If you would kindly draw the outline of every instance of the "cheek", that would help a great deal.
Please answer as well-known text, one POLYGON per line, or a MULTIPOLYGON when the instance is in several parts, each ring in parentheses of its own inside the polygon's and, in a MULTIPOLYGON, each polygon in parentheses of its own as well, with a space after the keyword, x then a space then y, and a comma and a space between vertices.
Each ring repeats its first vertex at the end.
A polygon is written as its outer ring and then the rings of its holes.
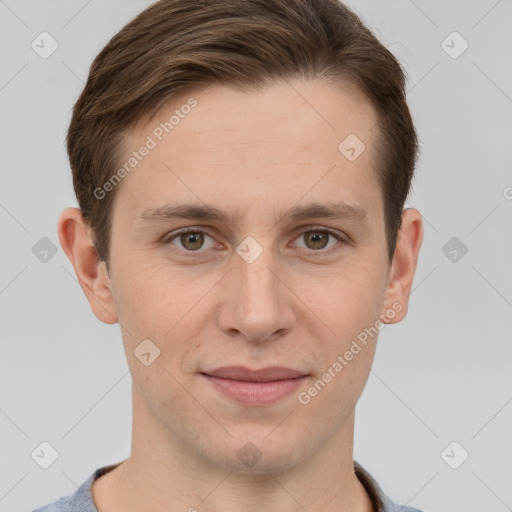
POLYGON ((323 396, 315 399, 317 407, 326 407, 341 415, 348 414, 351 408, 356 402, 365 386, 374 357, 380 327, 379 316, 384 299, 385 279, 378 263, 373 257, 344 267, 337 272, 327 276, 322 285, 311 299, 311 308, 328 328, 322 338, 322 367, 310 395, 312 400, 316 393, 323 396))
POLYGON ((123 329, 123 336, 128 357, 145 338, 153 341, 161 351, 160 360, 170 371, 175 371, 189 352, 199 350, 200 343, 194 340, 201 340, 200 332, 210 317, 204 309, 208 303, 205 298, 215 282, 214 278, 196 280, 185 273, 159 265, 143 267, 124 276, 122 280, 117 282, 115 297, 116 306, 119 316, 119 321, 123 329))
POLYGON ((314 287, 309 278, 303 281, 303 287, 314 292, 308 294, 311 308, 335 334, 331 333, 334 344, 345 341, 355 336, 364 328, 374 324, 379 317, 385 294, 385 277, 378 264, 374 259, 370 258, 367 262, 348 263, 335 272, 331 272, 320 279, 316 275, 314 287))
POLYGON ((308 403, 307 407, 311 407, 312 415, 322 417, 327 411, 331 418, 331 427, 338 424, 352 412, 366 384, 375 353, 376 344, 380 330, 379 316, 383 295, 373 279, 361 279, 361 273, 356 279, 333 279, 324 294, 318 294, 315 306, 321 315, 321 319, 329 328, 319 342, 323 345, 316 348, 321 354, 321 363, 318 373, 303 395, 301 403, 308 403))
MULTIPOLYGON (((157 268, 146 268, 141 266, 136 270, 124 273, 115 281, 114 298, 119 317, 119 321, 124 331, 125 342, 136 343, 145 338, 154 339, 158 345, 163 336, 176 322, 184 313, 184 309, 187 303, 187 287, 174 278, 157 268)), ((136 269, 137 265, 131 264, 125 268, 136 269)))

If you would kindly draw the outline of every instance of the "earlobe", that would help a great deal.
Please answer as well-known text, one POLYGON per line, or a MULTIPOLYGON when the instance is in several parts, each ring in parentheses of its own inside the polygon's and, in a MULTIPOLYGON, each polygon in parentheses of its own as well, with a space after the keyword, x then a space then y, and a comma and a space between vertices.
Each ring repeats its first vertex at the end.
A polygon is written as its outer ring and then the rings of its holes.
POLYGON ((58 233, 61 246, 73 266, 80 285, 96 317, 105 323, 112 324, 118 321, 109 277, 107 273, 105 261, 100 261, 92 239, 90 228, 84 220, 79 208, 68 208, 62 212, 58 222, 58 233))
POLYGON ((411 290, 418 259, 419 252, 423 239, 423 228, 421 215, 416 209, 410 208, 404 210, 402 216, 402 225, 399 232, 395 251, 388 279, 383 309, 381 313, 381 318, 384 323, 396 323, 402 320, 407 314, 409 298, 411 290))

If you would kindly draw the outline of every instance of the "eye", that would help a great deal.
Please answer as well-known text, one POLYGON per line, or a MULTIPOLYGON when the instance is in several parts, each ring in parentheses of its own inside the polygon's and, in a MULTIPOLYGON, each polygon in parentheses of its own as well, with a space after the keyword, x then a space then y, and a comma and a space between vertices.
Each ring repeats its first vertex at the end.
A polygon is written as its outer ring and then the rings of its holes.
POLYGON ((313 228, 309 227, 302 231, 300 235, 296 240, 303 240, 303 245, 297 245, 299 247, 318 252, 324 250, 328 250, 335 246, 337 242, 344 242, 345 240, 341 234, 325 228, 313 228))
POLYGON ((180 249, 190 252, 197 252, 201 249, 207 249, 215 246, 215 241, 203 231, 195 229, 186 229, 188 230, 183 230, 177 233, 171 234, 173 236, 167 236, 163 241, 166 243, 170 243, 180 249), (209 239, 209 242, 205 243, 205 239, 209 239))
MULTIPOLYGON (((169 233, 162 240, 163 243, 172 245, 178 249, 191 255, 204 252, 200 249, 206 250, 216 247, 216 241, 204 231, 197 228, 186 228, 176 232, 169 233)), ((323 227, 311 227, 307 226, 299 235, 295 240, 302 242, 293 246, 315 252, 326 252, 340 243, 347 242, 343 234, 334 231, 323 227)))

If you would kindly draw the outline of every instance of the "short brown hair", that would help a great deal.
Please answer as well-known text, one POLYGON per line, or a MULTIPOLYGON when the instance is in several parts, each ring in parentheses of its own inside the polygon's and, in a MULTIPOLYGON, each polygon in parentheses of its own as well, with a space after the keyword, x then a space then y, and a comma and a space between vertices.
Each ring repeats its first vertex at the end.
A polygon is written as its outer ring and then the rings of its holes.
POLYGON ((388 256, 392 260, 401 223, 403 207, 410 188, 418 151, 417 137, 405 97, 405 75, 399 63, 352 11, 336 0, 162 0, 147 8, 117 33, 93 61, 85 87, 75 105, 67 137, 67 148, 73 175, 74 190, 85 220, 92 229, 96 249, 101 259, 108 262, 112 206, 118 187, 99 200, 94 194, 114 173, 120 163, 119 148, 122 137, 146 114, 154 115, 161 105, 178 91, 215 82, 232 86, 263 86, 271 80, 299 77, 314 79, 320 78, 355 84, 377 111, 378 133, 376 172, 383 195, 388 256))

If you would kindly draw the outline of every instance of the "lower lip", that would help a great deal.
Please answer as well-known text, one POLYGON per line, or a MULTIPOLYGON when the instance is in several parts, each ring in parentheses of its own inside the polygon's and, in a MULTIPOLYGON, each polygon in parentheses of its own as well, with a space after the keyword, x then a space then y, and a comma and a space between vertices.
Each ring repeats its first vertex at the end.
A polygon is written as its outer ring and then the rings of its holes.
POLYGON ((292 379, 268 382, 252 382, 240 381, 206 375, 204 375, 220 392, 242 404, 248 406, 262 406, 274 403, 297 390, 303 384, 307 377, 306 376, 292 379))

